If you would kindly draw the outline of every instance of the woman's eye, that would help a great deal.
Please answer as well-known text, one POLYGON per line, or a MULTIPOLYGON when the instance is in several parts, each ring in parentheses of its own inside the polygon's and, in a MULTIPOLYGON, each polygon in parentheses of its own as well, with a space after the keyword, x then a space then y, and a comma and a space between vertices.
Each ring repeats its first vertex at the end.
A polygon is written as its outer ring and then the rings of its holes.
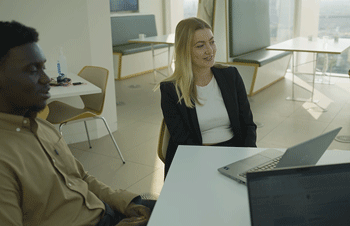
POLYGON ((195 48, 200 48, 204 46, 205 45, 200 45, 195 48))

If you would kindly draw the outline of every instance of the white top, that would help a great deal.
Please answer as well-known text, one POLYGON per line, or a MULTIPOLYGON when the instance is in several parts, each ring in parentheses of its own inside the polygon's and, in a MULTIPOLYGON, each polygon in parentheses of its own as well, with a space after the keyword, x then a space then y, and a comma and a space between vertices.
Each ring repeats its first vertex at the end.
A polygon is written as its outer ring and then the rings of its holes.
MULTIPOLYGON (((184 146, 180 145, 177 150, 160 195, 151 216, 148 226, 157 226, 161 225, 172 226, 242 226, 247 226, 251 225, 250 218, 247 187, 219 173, 217 169, 231 163, 253 155, 267 149, 265 148, 248 148, 226 147, 202 146, 184 146)), ((345 163, 350 161, 350 152, 338 150, 331 151, 327 150, 316 165, 339 163, 345 163)))
POLYGON ((209 83, 209 84, 203 87, 197 85, 197 92, 199 101, 203 106, 196 104, 196 109, 199 125, 201 132, 203 144, 211 144, 218 143, 229 140, 233 137, 233 133, 230 127, 230 122, 229 118, 222 96, 221 92, 214 76, 209 83))

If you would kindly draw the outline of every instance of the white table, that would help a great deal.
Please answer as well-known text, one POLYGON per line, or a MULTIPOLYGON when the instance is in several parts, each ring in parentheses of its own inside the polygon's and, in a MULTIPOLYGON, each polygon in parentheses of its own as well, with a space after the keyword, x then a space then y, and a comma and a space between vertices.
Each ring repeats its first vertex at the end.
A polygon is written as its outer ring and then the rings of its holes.
POLYGON ((154 44, 167 44, 168 46, 168 76, 170 75, 171 59, 170 52, 170 48, 175 42, 175 35, 173 34, 167 34, 169 35, 154 36, 136 39, 132 39, 128 41, 131 43, 142 43, 151 44, 152 53, 153 67, 154 79, 154 83, 156 83, 156 74, 157 72, 165 76, 165 75, 157 70, 155 65, 155 61, 154 44))
MULTIPOLYGON (((50 92, 51 96, 50 100, 59 98, 77 96, 89 94, 101 93, 102 91, 100 88, 80 77, 76 74, 72 73, 68 73, 67 77, 72 79, 71 83, 76 82, 80 82, 84 83, 84 84, 73 86, 74 85, 66 86, 51 86, 50 92)), ((57 72, 53 72, 49 71, 50 72, 46 72, 49 77, 52 78, 57 78, 57 72)))
MULTIPOLYGON (((179 146, 163 187, 150 219, 148 226, 158 226, 162 225, 171 226, 207 226, 219 225, 222 226, 246 226, 250 225, 250 216, 248 198, 247 187, 219 173, 217 169, 223 166, 252 155, 258 152, 265 150, 265 148, 237 148, 221 147, 199 146, 179 146)), ((328 150, 319 161, 318 165, 330 163, 341 163, 350 162, 350 151, 332 151, 328 150)))
POLYGON ((287 100, 298 101, 309 101, 301 98, 294 98, 294 77, 295 73, 294 69, 295 67, 294 58, 295 52, 308 52, 313 53, 313 61, 314 65, 313 70, 313 81, 311 95, 311 102, 317 103, 318 101, 313 99, 314 89, 316 70, 316 62, 318 53, 331 54, 340 54, 350 47, 350 39, 340 39, 336 42, 332 39, 324 40, 319 38, 315 38, 311 41, 305 37, 297 37, 268 47, 265 49, 270 50, 289 51, 293 53, 292 60, 292 75, 293 73, 292 80, 293 78, 292 96, 287 98, 287 100))

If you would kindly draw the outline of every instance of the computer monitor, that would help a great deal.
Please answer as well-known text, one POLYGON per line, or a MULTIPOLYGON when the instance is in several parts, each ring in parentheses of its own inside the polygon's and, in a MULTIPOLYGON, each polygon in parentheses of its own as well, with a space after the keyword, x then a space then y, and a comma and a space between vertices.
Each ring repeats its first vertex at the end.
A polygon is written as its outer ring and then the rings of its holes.
POLYGON ((301 226, 338 225, 349 225, 350 219, 350 163, 340 164, 316 166, 288 168, 263 172, 247 173, 247 181, 251 221, 252 225, 258 225, 262 226, 269 225, 286 225, 290 226, 295 225, 301 226))

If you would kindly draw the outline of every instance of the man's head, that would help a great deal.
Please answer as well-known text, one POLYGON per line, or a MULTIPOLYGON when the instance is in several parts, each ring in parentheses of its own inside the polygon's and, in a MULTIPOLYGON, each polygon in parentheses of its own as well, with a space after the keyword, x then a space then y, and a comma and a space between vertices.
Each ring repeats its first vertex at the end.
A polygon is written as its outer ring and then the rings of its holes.
POLYGON ((46 59, 42 50, 37 43, 38 39, 38 34, 35 29, 27 27, 17 22, 14 21, 10 22, 0 22, 0 32, 5 40, 0 45, 0 112, 18 115, 24 115, 30 112, 38 112, 46 107, 46 100, 51 96, 48 92, 50 88, 49 83, 49 79, 43 70, 44 70, 46 59))

